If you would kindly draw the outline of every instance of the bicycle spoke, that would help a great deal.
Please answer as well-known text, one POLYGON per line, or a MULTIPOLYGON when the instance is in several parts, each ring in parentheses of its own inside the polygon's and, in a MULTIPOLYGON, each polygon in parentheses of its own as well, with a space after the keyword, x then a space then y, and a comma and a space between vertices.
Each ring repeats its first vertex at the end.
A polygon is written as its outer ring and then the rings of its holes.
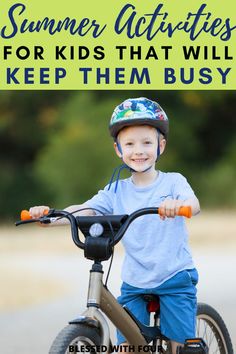
POLYGON ((214 327, 205 320, 203 319, 198 319, 197 328, 197 335, 198 337, 202 337, 208 346, 209 350, 209 354, 217 354, 221 353, 221 342, 219 338, 217 336, 214 330, 214 327))

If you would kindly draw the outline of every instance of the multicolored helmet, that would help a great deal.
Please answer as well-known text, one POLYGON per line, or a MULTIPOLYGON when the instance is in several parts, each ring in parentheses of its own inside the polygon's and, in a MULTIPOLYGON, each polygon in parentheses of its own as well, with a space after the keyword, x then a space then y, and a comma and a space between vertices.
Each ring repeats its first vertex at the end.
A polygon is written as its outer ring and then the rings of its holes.
POLYGON ((167 115, 158 103, 148 99, 144 97, 134 98, 126 100, 116 107, 112 115, 109 126, 109 129, 112 137, 116 139, 118 134, 121 129, 127 126, 136 125, 148 125, 152 126, 156 128, 167 138, 168 133, 169 129, 169 123, 167 115))

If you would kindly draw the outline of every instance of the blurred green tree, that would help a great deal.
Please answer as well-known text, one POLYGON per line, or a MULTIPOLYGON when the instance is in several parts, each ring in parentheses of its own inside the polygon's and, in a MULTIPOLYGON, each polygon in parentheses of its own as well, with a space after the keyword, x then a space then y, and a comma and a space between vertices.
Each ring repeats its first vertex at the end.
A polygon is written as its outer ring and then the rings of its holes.
POLYGON ((34 173, 32 167, 39 150, 47 143, 50 138, 50 134, 57 129, 57 115, 61 101, 70 95, 70 92, 36 91, 7 91, 1 92, 0 99, 0 166, 0 196, 1 201, 0 206, 0 220, 9 216, 13 217, 25 206, 30 205, 36 200, 41 200, 48 197, 48 191, 41 190, 34 177, 34 173))
MULTIPOLYGON (((170 121, 170 132, 166 151, 158 163, 158 167, 165 171, 178 171, 184 174, 193 186, 203 205, 214 207, 236 207, 235 167, 236 153, 236 121, 234 117, 236 106, 236 94, 232 91, 69 91, 28 91, 24 92, 10 91, 0 93, 0 146, 0 193, 1 199, 0 210, 2 219, 10 215, 14 217, 22 207, 27 208, 32 205, 45 203, 57 207, 63 207, 69 204, 82 202, 104 187, 108 182, 113 170, 120 162, 112 150, 112 140, 109 136, 108 125, 113 108, 126 98, 145 96, 160 102, 168 114, 170 121)), ((125 172, 121 176, 127 176, 125 172)))

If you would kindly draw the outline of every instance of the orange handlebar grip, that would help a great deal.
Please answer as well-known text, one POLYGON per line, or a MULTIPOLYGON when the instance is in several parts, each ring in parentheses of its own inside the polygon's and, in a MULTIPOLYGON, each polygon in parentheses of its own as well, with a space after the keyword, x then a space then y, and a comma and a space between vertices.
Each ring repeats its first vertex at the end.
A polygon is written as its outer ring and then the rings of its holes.
POLYGON ((188 218, 191 218, 192 214, 192 210, 190 206, 183 206, 179 208, 178 216, 179 215, 180 216, 184 216, 188 218))
POLYGON ((32 218, 28 210, 22 210, 21 213, 20 217, 22 221, 28 220, 32 219, 32 218))

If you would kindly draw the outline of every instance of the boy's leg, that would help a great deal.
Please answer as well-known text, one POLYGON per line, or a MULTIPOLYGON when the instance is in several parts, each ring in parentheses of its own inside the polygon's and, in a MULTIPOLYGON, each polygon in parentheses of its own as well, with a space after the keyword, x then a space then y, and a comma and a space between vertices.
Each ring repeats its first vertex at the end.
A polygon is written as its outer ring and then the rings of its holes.
POLYGON ((166 336, 172 340, 172 353, 175 354, 178 345, 183 345, 186 339, 195 337, 195 329, 197 308, 196 289, 195 285, 196 285, 198 278, 197 270, 185 270, 180 272, 157 288, 154 290, 160 297, 160 316, 161 332, 166 336))
MULTIPOLYGON (((147 310, 147 304, 142 295, 145 293, 145 289, 142 289, 131 286, 129 284, 123 283, 121 287, 121 296, 117 299, 119 303, 123 306, 127 307, 137 319, 141 322, 146 325, 149 325, 149 322, 150 316, 147 310)), ((125 345, 127 346, 126 338, 124 337, 120 331, 117 331, 117 344, 123 346, 123 353, 125 350, 125 345)), ((126 354, 127 352, 127 347, 126 349, 126 354)))
POLYGON ((131 353, 127 350, 128 346, 128 344, 129 343, 125 342, 120 344, 118 353, 124 353, 129 354, 131 353))
POLYGON ((171 341, 171 348, 172 354, 176 354, 177 352, 177 347, 182 346, 183 346, 183 343, 179 343, 174 341, 171 341))

